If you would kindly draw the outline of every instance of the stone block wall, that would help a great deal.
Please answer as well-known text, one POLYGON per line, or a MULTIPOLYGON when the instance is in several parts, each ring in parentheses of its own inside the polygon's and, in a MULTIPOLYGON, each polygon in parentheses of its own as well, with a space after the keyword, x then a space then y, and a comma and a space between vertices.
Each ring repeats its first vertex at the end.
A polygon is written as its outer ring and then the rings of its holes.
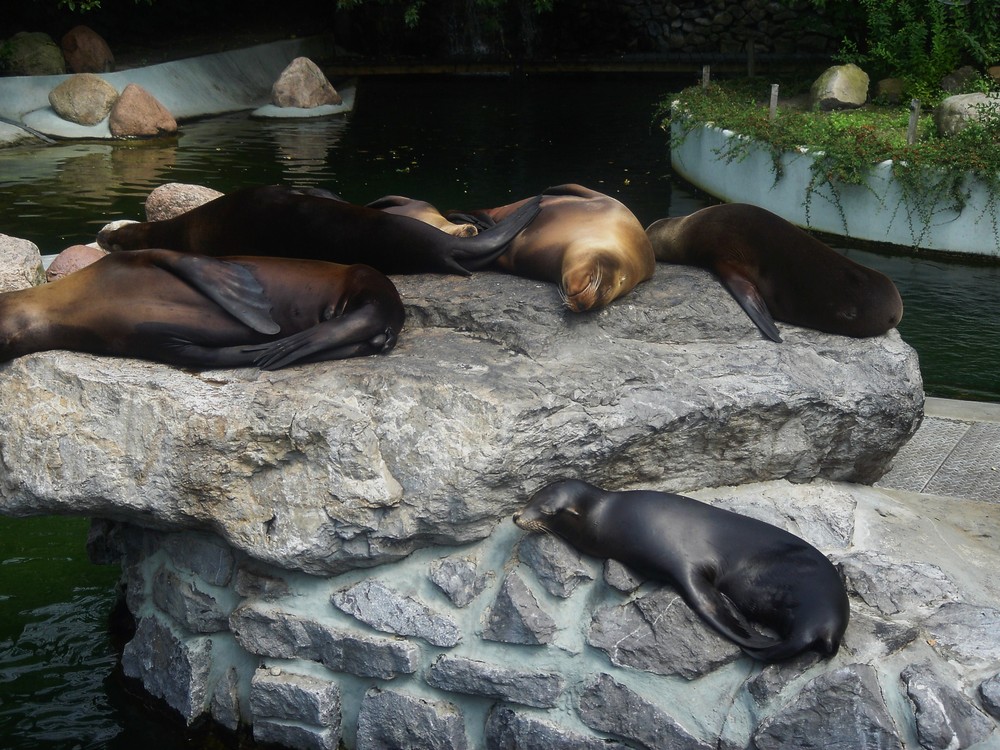
MULTIPOLYGON (((1000 610, 975 602, 984 583, 966 581, 967 563, 955 559, 950 529, 936 526, 941 544, 926 540, 937 510, 896 500, 869 488, 818 481, 804 486, 781 482, 701 491, 692 495, 788 528, 823 549, 840 565, 852 596, 852 620, 839 656, 825 662, 809 654, 779 665, 763 666, 708 630, 669 587, 638 580, 619 564, 582 556, 554 537, 524 533, 505 518, 490 537, 473 545, 423 548, 401 561, 323 578, 258 562, 207 531, 159 531, 110 522, 93 523, 91 556, 122 565, 128 606, 138 627, 122 656, 123 669, 190 722, 206 714, 225 727, 251 726, 255 740, 306 750, 404 748, 673 749, 796 748, 953 746, 986 748, 1000 737, 1000 610), (894 529, 892 549, 886 549, 887 528, 915 512, 927 515, 927 524, 894 529)), ((977 525, 992 507, 950 508, 954 523, 977 525)), ((982 550, 974 554, 987 566, 999 553, 982 550)))
POLYGON ((647 52, 716 55, 745 55, 751 42, 756 53, 784 55, 825 55, 836 51, 841 36, 837 29, 820 13, 810 7, 794 8, 785 3, 770 0, 716 0, 709 2, 694 0, 678 0, 674 2, 659 0, 624 0, 625 20, 636 40, 638 50, 647 52))

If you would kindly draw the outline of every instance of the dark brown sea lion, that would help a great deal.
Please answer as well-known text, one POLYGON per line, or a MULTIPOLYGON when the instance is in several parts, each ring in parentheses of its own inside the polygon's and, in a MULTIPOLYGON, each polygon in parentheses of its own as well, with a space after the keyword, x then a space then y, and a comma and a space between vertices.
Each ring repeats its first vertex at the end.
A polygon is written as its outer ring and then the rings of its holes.
POLYGON ((160 249, 110 254, 72 274, 51 283, 0 295, 0 362, 43 350, 60 349, 147 359, 199 369, 256 365, 267 370, 294 364, 386 352, 393 347, 404 320, 404 309, 394 284, 381 273, 365 265, 342 265, 319 261, 258 257, 230 257, 217 259, 160 249))
MULTIPOLYGON (((541 196, 541 210, 537 218, 514 238, 506 251, 495 260, 494 267, 513 274, 556 283, 566 306, 575 312, 602 308, 651 277, 655 269, 655 260, 650 243, 641 225, 629 209, 615 199, 577 184, 567 184, 546 189, 541 196)), ((504 222, 538 198, 531 198, 495 208, 446 213, 449 220, 474 221, 487 230, 497 222, 504 222)))
POLYGON ((753 657, 768 662, 783 660, 812 649, 829 658, 836 654, 849 620, 849 600, 842 580, 833 564, 813 546, 778 527, 682 496, 652 491, 607 492, 580 480, 564 480, 539 490, 513 520, 525 530, 554 533, 585 554, 618 560, 642 576, 672 584, 691 608, 711 627, 753 657), (755 623, 775 632, 776 636, 761 633, 755 623))
POLYGON ((457 238, 416 219, 340 201, 314 191, 305 191, 283 186, 261 186, 234 191, 168 220, 129 224, 113 230, 102 230, 97 239, 101 247, 112 252, 145 248, 164 248, 216 257, 227 255, 260 255, 314 259, 348 264, 363 263, 385 273, 447 272, 465 274, 488 265, 538 213, 538 198, 494 229, 469 238, 457 238))
POLYGON ((781 342, 775 319, 833 334, 864 337, 881 335, 898 325, 904 308, 897 288, 886 275, 849 260, 798 227, 770 212, 749 204, 713 205, 683 217, 660 219, 646 229, 658 261, 699 266, 713 271, 757 326, 770 340, 781 342))

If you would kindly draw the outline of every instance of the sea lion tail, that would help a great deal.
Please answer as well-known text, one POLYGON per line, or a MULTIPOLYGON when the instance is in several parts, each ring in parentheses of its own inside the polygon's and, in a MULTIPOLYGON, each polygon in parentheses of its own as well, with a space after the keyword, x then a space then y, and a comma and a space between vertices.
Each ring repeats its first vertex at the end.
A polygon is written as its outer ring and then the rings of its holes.
POLYGON ((541 195, 529 200, 510 215, 492 227, 471 238, 456 238, 453 248, 452 259, 466 271, 472 271, 484 268, 505 252, 511 241, 535 219, 541 209, 541 195))

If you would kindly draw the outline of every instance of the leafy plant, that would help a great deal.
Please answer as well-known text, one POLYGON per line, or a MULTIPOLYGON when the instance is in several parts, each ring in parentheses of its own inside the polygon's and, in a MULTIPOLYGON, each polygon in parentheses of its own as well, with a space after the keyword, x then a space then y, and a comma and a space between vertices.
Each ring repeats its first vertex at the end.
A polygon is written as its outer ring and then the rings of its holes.
POLYGON ((838 60, 855 63, 879 75, 901 78, 906 83, 908 95, 933 104, 940 95, 940 80, 963 64, 983 69, 1000 59, 1000 20, 996 0, 803 0, 838 20, 845 33, 838 55, 838 60), (859 34, 857 20, 859 9, 865 20, 859 34))

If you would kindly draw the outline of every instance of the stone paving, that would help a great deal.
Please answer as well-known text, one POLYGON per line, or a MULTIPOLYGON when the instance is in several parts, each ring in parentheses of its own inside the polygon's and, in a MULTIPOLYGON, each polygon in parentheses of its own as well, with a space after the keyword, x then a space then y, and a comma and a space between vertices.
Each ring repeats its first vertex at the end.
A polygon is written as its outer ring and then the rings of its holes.
POLYGON ((876 487, 1000 503, 1000 405, 927 398, 924 421, 913 438, 898 453, 891 471, 876 483, 876 487))

